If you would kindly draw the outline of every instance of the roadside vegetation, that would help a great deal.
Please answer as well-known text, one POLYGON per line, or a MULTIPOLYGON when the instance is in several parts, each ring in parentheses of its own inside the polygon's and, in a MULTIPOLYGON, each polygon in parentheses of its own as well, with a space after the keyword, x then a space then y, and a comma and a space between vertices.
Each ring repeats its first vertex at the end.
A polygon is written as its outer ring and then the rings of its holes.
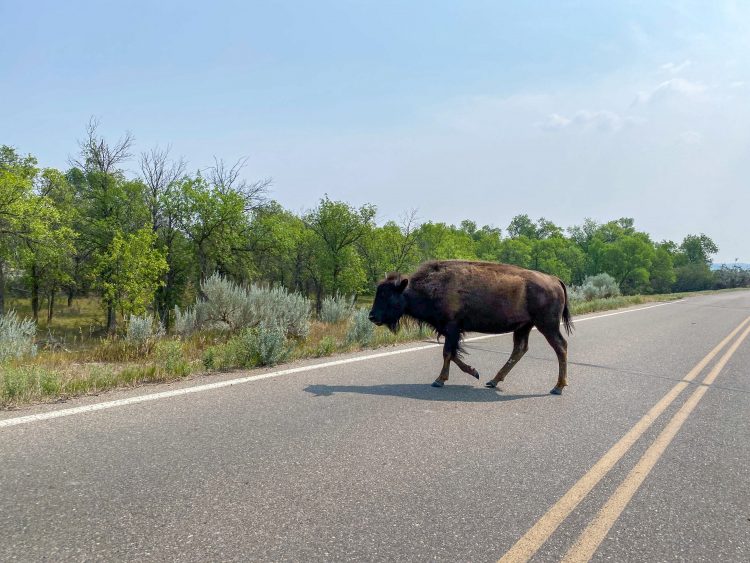
POLYGON ((555 274, 567 284, 574 314, 680 297, 679 292, 750 286, 750 273, 737 266, 711 271, 711 256, 719 250, 707 234, 686 234, 681 242, 657 241, 636 228, 632 217, 602 223, 589 219, 565 229, 546 219, 517 214, 504 229, 467 220, 455 225, 419 220, 415 211, 406 212, 399 220, 376 224, 376 207, 367 204, 357 207, 325 197, 305 213, 293 213, 269 198, 271 180, 244 180, 244 160, 230 165, 218 158, 210 167, 190 173, 184 162, 158 147, 134 156, 134 140, 128 133, 114 143, 102 137, 94 120, 90 121, 67 170, 40 167, 35 157, 0 144, 0 407, 98 392, 115 387, 171 380, 209 371, 256 367, 430 337, 424 328, 406 323, 396 335, 367 321, 367 310, 377 282, 389 271, 409 272, 424 260, 453 258, 498 261, 555 274))

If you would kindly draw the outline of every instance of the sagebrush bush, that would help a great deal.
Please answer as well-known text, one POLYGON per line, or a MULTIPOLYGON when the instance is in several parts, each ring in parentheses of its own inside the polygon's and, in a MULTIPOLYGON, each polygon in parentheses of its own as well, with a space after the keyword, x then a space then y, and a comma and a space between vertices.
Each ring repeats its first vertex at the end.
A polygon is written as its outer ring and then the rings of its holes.
POLYGON ((333 324, 349 318, 354 311, 355 296, 348 297, 337 294, 334 296, 327 296, 322 300, 319 318, 323 323, 333 324))
POLYGON ((252 338, 254 350, 258 365, 266 365, 273 366, 283 361, 288 355, 290 351, 286 338, 284 328, 273 325, 267 326, 262 323, 258 326, 248 331, 252 338))
POLYGON ((162 324, 153 315, 145 314, 141 316, 135 315, 131 315, 128 320, 125 338, 130 344, 142 345, 152 340, 164 335, 164 329, 162 324))
POLYGON ((356 343, 363 345, 367 345, 372 341, 375 330, 375 325, 368 318, 369 312, 365 309, 360 308, 351 316, 350 325, 347 334, 347 341, 349 344, 356 343))
POLYGON ((174 329, 175 333, 185 337, 190 336, 197 328, 195 309, 188 307, 183 311, 177 306, 175 306, 174 311, 175 318, 174 329))
POLYGON ((601 299, 615 297, 619 296, 621 292, 619 286, 614 278, 610 275, 606 273, 602 273, 595 276, 588 276, 581 286, 574 286, 569 289, 569 298, 573 301, 590 301, 596 299, 601 299))
POLYGON ((310 300, 298 293, 291 293, 282 287, 269 288, 255 285, 251 285, 248 291, 248 302, 244 326, 251 327, 258 326, 262 324, 268 327, 273 326, 282 328, 287 335, 296 338, 305 338, 309 333, 312 304, 310 300))
POLYGON ((26 318, 20 321, 15 312, 11 310, 5 314, 0 316, 0 363, 13 357, 18 358, 28 355, 35 355, 37 351, 35 343, 36 329, 36 325, 33 320, 26 318))
POLYGON ((283 287, 270 288, 256 285, 244 288, 215 273, 201 285, 205 299, 197 301, 195 308, 196 326, 203 328, 212 328, 227 329, 233 331, 262 325, 281 327, 287 335, 297 338, 304 338, 308 335, 311 311, 311 302, 304 295, 289 292, 283 287))
POLYGON ((204 299, 199 299, 195 306, 196 322, 202 328, 214 328, 234 330, 241 327, 243 316, 243 311, 246 306, 246 290, 233 282, 216 273, 201 283, 201 289, 204 299))

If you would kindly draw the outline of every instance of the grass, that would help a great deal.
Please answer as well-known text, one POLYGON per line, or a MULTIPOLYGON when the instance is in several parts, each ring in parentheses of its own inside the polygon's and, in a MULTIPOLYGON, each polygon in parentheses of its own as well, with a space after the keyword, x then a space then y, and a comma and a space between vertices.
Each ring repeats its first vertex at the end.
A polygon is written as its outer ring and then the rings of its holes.
MULTIPOLYGON (((35 402, 56 401, 87 394, 94 394, 111 389, 133 387, 149 383, 168 382, 215 370, 255 367, 259 360, 228 353, 231 346, 237 346, 236 337, 220 332, 199 332, 183 339, 168 337, 150 340, 139 346, 120 339, 108 339, 94 333, 88 338, 83 326, 96 327, 101 311, 93 300, 81 300, 73 308, 55 318, 49 330, 70 338, 65 342, 76 346, 40 347, 40 353, 35 357, 12 361, 0 366, 0 408, 12 408, 35 402), (208 362, 206 357, 213 354, 213 359, 208 362), (206 369, 207 362, 211 370, 206 369)), ((329 324, 313 321, 307 339, 287 341, 286 361, 329 356, 339 353, 387 346, 434 337, 430 331, 409 320, 402 323, 400 332, 394 334, 383 327, 376 327, 372 338, 366 345, 351 341, 349 320, 329 324)), ((571 314, 577 315, 620 308, 652 302, 670 301, 684 297, 715 291, 692 293, 626 296, 571 303, 571 314)), ((28 312, 18 303, 15 307, 21 317, 28 312)), ((44 341, 42 328, 38 333, 44 341)))
POLYGON ((570 304, 571 314, 575 316, 594 312, 611 310, 652 302, 660 302, 677 300, 683 296, 676 294, 661 294, 659 295, 643 295, 621 296, 607 298, 597 299, 591 301, 573 302, 570 304))
MULTIPOLYGON (((97 349, 105 339, 105 313, 98 299, 89 297, 76 297, 72 305, 68 308, 66 296, 60 294, 56 302, 52 321, 47 324, 47 303, 45 299, 41 304, 37 326, 37 342, 41 350, 58 350, 73 351, 97 349)), ((29 298, 22 299, 15 297, 8 297, 5 303, 5 310, 15 310, 20 318, 33 317, 29 298)), ((124 324, 122 318, 117 318, 120 325, 124 324)))

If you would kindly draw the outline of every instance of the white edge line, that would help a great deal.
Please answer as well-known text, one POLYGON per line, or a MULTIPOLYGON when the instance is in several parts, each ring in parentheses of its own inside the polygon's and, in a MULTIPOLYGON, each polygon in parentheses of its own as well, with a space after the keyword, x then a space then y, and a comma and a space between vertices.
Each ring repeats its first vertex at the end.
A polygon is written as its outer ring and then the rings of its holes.
MULTIPOLYGON (((15 426, 34 422, 140 403, 218 389, 286 375, 353 363, 418 351, 443 345, 435 343, 420 346, 360 356, 282 370, 207 384, 110 401, 95 404, 0 420, 0 428, 15 426)), ((575 323, 611 316, 635 312, 680 302, 676 300, 640 308, 575 319, 575 323)), ((503 336, 503 334, 491 334, 464 339, 468 342, 503 336)))

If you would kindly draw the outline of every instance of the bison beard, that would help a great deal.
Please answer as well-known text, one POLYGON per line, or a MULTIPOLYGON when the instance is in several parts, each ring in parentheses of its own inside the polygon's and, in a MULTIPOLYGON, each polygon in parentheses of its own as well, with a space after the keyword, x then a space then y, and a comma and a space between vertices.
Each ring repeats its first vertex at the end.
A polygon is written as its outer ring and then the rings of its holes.
POLYGON ((434 328, 438 334, 444 336, 443 367, 433 386, 442 387, 448 379, 450 362, 455 363, 461 370, 478 378, 478 371, 462 361, 461 341, 464 333, 469 331, 496 334, 514 332, 514 348, 510 358, 486 386, 495 388, 527 351, 530 330, 535 327, 543 334, 557 354, 559 366, 558 382, 551 392, 559 395, 567 384, 567 343, 560 330, 561 320, 569 334, 572 327, 566 289, 563 282, 554 276, 510 265, 485 262, 450 260, 423 263, 409 278, 396 274, 391 274, 379 284, 370 317, 373 322, 386 325, 394 333, 398 331, 402 314, 434 328))

